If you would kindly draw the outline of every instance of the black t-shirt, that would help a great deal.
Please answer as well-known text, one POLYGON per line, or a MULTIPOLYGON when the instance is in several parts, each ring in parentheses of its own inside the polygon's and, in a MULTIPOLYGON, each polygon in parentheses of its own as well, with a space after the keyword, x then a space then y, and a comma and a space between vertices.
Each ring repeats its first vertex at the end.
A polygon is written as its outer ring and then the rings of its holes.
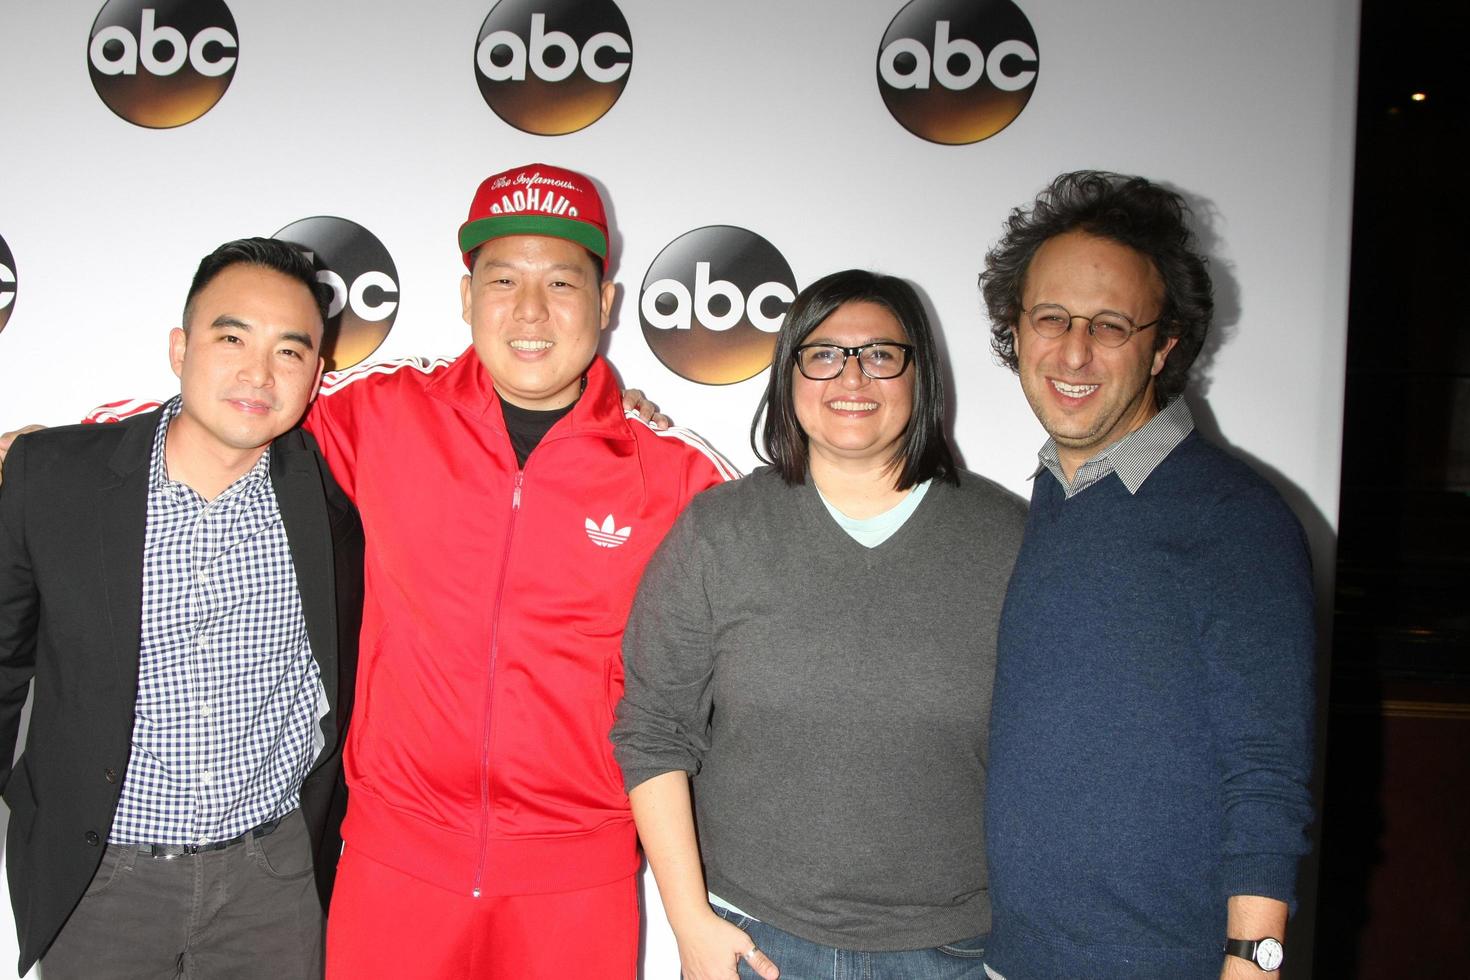
POLYGON ((501 406, 507 430, 520 467, 524 468, 527 458, 554 424, 573 409, 575 402, 561 408, 544 411, 524 409, 501 399, 501 406))

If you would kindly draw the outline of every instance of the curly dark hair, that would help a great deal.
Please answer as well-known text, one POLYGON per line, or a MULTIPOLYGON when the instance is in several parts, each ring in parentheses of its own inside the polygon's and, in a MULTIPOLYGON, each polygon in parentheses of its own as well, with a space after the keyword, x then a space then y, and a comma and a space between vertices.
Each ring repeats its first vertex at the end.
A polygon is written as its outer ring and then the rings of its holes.
POLYGON ((1059 175, 1028 208, 1015 208, 1007 219, 1005 235, 988 253, 979 281, 992 325, 991 348, 1000 362, 1014 371, 1018 370, 1013 333, 1022 313, 1022 296, 1030 263, 1043 242, 1067 232, 1080 231, 1127 246, 1148 257, 1164 283, 1164 304, 1154 341, 1156 350, 1172 337, 1179 339, 1155 381, 1155 399, 1160 409, 1184 391, 1191 366, 1204 344, 1214 309, 1211 279, 1189 222, 1191 211, 1181 196, 1143 178, 1098 171, 1078 171, 1059 175))

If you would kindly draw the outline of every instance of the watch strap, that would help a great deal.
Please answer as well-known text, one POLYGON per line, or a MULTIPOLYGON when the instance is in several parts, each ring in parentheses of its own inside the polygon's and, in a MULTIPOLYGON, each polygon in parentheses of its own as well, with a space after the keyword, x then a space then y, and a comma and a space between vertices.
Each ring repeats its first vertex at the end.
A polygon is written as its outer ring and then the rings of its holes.
POLYGON ((1261 939, 1252 940, 1236 939, 1227 939, 1223 947, 1223 952, 1227 955, 1234 956, 1248 960, 1263 971, 1280 970, 1280 962, 1270 967, 1262 963, 1259 957, 1260 948, 1263 943, 1271 942, 1278 952, 1281 948, 1281 943, 1273 937, 1266 937, 1261 939))

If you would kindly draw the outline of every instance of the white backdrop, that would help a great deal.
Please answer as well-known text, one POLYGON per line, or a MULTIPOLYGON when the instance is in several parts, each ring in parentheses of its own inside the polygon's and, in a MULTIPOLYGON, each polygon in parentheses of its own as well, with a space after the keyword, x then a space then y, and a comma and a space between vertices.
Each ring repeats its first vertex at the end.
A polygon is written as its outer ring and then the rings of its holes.
MULTIPOLYGON (((228 0, 238 28, 238 64, 228 92, 208 114, 178 129, 146 130, 115 116, 94 90, 87 68, 88 36, 103 0, 56 4, 0 3, 0 234, 15 257, 16 293, 0 338, 0 429, 31 421, 67 423, 104 399, 172 393, 164 343, 197 260, 224 239, 272 232, 307 215, 341 215, 370 229, 394 257, 401 296, 395 326, 375 357, 459 353, 469 340, 459 314, 456 229, 481 178, 511 165, 538 159, 589 172, 609 192, 620 303, 606 349, 621 374, 748 470, 747 426, 765 377, 717 388, 677 377, 652 355, 638 324, 638 292, 646 268, 669 241, 698 226, 730 223, 757 232, 781 250, 801 286, 834 269, 864 265, 916 281, 933 307, 953 364, 956 439, 967 465, 1024 494, 1042 434, 1010 373, 992 363, 975 277, 1005 215, 1061 171, 1086 167, 1141 173, 1185 191, 1208 222, 1222 317, 1194 403, 1202 426, 1255 462, 1284 490, 1312 534, 1321 585, 1329 587, 1338 496, 1358 6, 1353 0, 1178 0, 1018 0, 1039 41, 1039 77, 1025 111, 997 136, 961 147, 924 142, 899 125, 882 104, 875 75, 879 41, 904 0, 752 0, 739 4, 618 0, 631 32, 632 64, 621 99, 595 124, 566 136, 534 136, 510 127, 488 108, 475 83, 472 47, 493 0, 436 0, 410 6, 378 0, 228 0)), ((650 880, 646 976, 676 977, 678 963, 650 880)), ((0 902, 0 970, 15 957, 7 904, 0 902)))

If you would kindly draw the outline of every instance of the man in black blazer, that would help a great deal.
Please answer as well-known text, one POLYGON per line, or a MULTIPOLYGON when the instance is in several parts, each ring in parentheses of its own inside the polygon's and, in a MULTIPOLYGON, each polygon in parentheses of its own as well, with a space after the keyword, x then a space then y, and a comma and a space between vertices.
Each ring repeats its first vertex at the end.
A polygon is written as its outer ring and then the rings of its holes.
POLYGON ((323 917, 340 848, 338 826, 346 803, 339 762, 354 689, 355 652, 361 612, 362 526, 307 435, 295 427, 319 384, 325 304, 310 262, 285 242, 251 239, 226 244, 202 261, 187 300, 183 326, 170 334, 170 359, 182 392, 161 409, 116 425, 67 426, 20 436, 8 450, 0 492, 0 786, 11 813, 6 854, 23 974, 42 956, 47 980, 151 976, 320 976, 323 917), (32 678, 36 686, 25 750, 12 766, 22 708, 32 678))

